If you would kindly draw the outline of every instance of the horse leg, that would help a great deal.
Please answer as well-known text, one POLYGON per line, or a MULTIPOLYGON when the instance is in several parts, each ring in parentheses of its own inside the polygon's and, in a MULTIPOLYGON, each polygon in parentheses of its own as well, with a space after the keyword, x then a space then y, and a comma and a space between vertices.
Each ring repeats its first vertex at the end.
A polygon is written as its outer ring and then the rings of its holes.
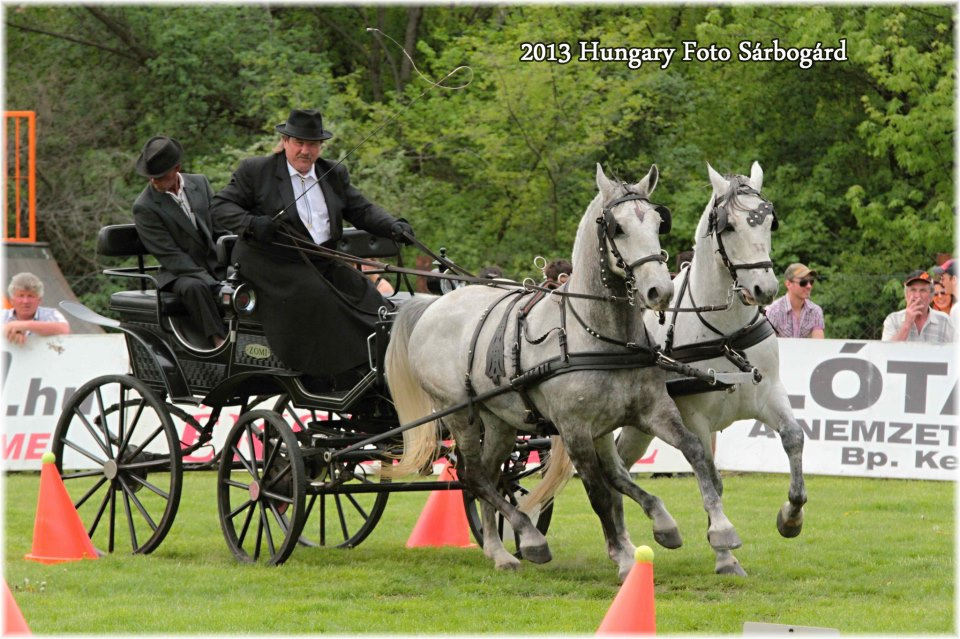
MULTIPOLYGON (((480 419, 468 420, 463 410, 444 420, 453 434, 457 444, 457 449, 463 462, 461 478, 467 489, 480 499, 498 510, 520 536, 520 549, 522 557, 536 563, 545 563, 552 558, 545 538, 536 528, 528 517, 499 494, 496 484, 492 482, 484 470, 482 441, 484 434, 489 435, 487 445, 497 447, 497 437, 503 435, 494 429, 484 433, 484 427, 480 419)), ((503 548, 502 543, 493 542, 488 551, 486 543, 490 534, 496 535, 496 523, 491 523, 494 518, 492 509, 481 513, 484 518, 484 551, 494 562, 497 569, 510 569, 518 567, 519 561, 503 548), (498 547, 504 551, 498 554, 498 547)), ((508 445, 513 446, 515 438, 510 436, 508 445)))
POLYGON ((632 480, 623 457, 624 452, 629 459, 639 459, 643 453, 641 449, 635 456, 629 451, 632 447, 642 445, 644 451, 652 437, 645 435, 646 441, 641 442, 642 438, 634 436, 640 430, 627 427, 622 429, 619 440, 615 443, 612 434, 596 440, 596 448, 600 462, 609 481, 616 490, 632 499, 640 505, 647 517, 653 521, 653 532, 655 541, 665 548, 674 549, 682 546, 682 539, 675 521, 665 507, 661 499, 645 491, 632 480), (626 435, 629 441, 622 441, 626 435))
MULTIPOLYGON (((516 439, 516 430, 488 411, 482 409, 480 415, 484 428, 481 457, 482 468, 488 480, 496 486, 499 485, 500 469, 514 448, 516 439)), ((498 569, 519 569, 520 561, 506 549, 501 538, 494 506, 485 500, 480 500, 480 508, 483 531, 483 549, 486 556, 494 561, 498 569)))
POLYGON ((575 432, 571 429, 560 427, 560 431, 565 443, 569 455, 580 476, 593 509, 599 518, 606 542, 608 555, 618 567, 618 577, 622 583, 635 563, 634 547, 627 534, 623 519, 622 496, 608 483, 595 448, 595 444, 589 432, 585 428, 575 432))
POLYGON ((768 402, 765 409, 759 417, 764 423, 773 427, 780 435, 782 446, 787 455, 790 469, 790 483, 787 500, 777 512, 777 528, 782 537, 791 538, 798 536, 802 532, 803 516, 803 507, 807 500, 804 478, 802 472, 802 455, 804 444, 803 432, 793 415, 785 389, 781 388, 782 392, 772 393, 774 401, 768 402))
POLYGON ((713 550, 729 550, 740 547, 742 543, 735 529, 723 511, 721 499, 716 487, 714 476, 718 475, 713 461, 706 453, 701 439, 685 428, 675 404, 664 392, 662 398, 656 405, 651 414, 645 421, 650 424, 653 434, 668 444, 680 450, 692 468, 698 482, 705 510, 708 515, 708 540, 713 550))

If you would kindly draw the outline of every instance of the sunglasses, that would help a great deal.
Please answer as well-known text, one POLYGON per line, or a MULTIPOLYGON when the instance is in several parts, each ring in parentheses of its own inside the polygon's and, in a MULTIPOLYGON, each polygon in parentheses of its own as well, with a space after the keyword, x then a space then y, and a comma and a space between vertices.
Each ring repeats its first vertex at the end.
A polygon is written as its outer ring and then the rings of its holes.
POLYGON ((814 279, 804 278, 806 279, 794 280, 794 284, 795 283, 801 287, 812 286, 815 281, 814 279))

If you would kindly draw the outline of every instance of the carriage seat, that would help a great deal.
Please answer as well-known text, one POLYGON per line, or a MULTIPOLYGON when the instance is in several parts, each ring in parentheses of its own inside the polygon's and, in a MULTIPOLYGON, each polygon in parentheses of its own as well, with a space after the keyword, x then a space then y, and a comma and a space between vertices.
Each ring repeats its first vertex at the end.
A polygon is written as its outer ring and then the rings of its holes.
POLYGON ((104 274, 138 279, 140 290, 116 292, 110 296, 110 310, 140 314, 156 315, 159 306, 164 314, 175 314, 184 312, 183 305, 174 293, 167 291, 157 293, 155 278, 152 273, 158 270, 159 266, 145 266, 144 257, 150 254, 142 242, 134 224, 119 224, 101 227, 97 240, 97 252, 99 256, 123 258, 137 257, 137 267, 123 267, 104 269, 104 274), (148 289, 148 282, 153 286, 148 289))
POLYGON ((337 244, 337 250, 361 258, 393 257, 399 255, 400 251, 399 245, 392 239, 375 236, 363 230, 349 227, 343 229, 343 233, 337 244))

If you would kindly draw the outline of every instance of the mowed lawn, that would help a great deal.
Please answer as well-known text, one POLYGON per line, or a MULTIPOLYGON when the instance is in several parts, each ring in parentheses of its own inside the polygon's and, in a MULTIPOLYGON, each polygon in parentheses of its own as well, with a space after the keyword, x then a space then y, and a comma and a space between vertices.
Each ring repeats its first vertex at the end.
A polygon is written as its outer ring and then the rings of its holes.
MULTIPOLYGON (((615 566, 606 557, 600 526, 577 479, 559 495, 549 536, 555 560, 545 565, 526 564, 517 572, 496 572, 478 548, 408 549, 404 545, 427 499, 426 493, 393 494, 377 530, 355 550, 298 548, 283 567, 237 564, 226 546, 218 523, 214 473, 189 473, 186 478, 179 514, 168 537, 156 552, 145 557, 119 553, 98 560, 45 565, 22 559, 30 551, 39 480, 37 472, 5 475, 5 576, 33 633, 150 634, 154 633, 245 634, 594 634, 618 589, 615 566)), ((638 478, 642 486, 663 498, 684 534, 684 547, 669 552, 653 543, 650 525, 637 505, 627 502, 628 524, 634 543, 654 546, 657 633, 740 634, 745 621, 838 628, 842 634, 955 634, 955 485, 950 483, 809 476, 805 527, 798 539, 782 539, 776 531, 774 517, 788 490, 786 475, 725 474, 724 505, 745 544, 735 553, 749 575, 746 579, 713 574, 714 558, 705 538, 706 519, 693 478, 638 478)))

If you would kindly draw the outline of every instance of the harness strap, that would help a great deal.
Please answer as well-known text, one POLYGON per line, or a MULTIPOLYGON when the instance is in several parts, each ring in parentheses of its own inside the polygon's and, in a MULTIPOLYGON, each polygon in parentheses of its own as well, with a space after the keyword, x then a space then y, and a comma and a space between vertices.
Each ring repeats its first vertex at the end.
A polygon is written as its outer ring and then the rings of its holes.
MULTIPOLYGON (((504 360, 504 348, 505 332, 513 310, 523 297, 527 295, 529 291, 524 291, 513 300, 504 313, 498 326, 492 337, 487 352, 485 374, 492 380, 495 385, 499 385, 500 377, 507 375, 504 360)), ((518 350, 518 342, 514 342, 513 351, 518 350)), ((519 340, 519 334, 516 339, 519 340)))
POLYGON ((472 382, 471 372, 473 368, 477 344, 481 330, 490 314, 495 307, 510 296, 520 292, 516 290, 512 290, 507 292, 496 300, 484 310, 478 322, 471 340, 470 346, 468 352, 468 359, 464 382, 468 398, 467 404, 470 424, 476 418, 474 402, 478 396, 472 382))
POLYGON ((720 356, 724 356, 742 371, 746 372, 754 369, 743 356, 742 352, 748 348, 760 343, 769 337, 775 335, 775 330, 766 318, 758 312, 750 324, 729 335, 705 343, 691 344, 673 348, 668 352, 671 357, 678 361, 685 362, 696 362, 720 356))

